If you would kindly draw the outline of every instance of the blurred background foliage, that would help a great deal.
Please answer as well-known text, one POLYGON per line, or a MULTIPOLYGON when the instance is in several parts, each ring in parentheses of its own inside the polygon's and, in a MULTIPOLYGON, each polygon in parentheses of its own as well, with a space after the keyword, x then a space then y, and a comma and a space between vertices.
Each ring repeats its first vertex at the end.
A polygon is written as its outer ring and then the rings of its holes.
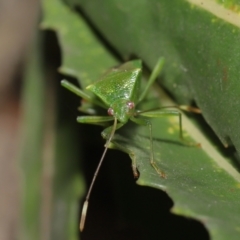
MULTIPOLYGON (((1 214, 0 239, 160 239, 230 239, 239 239, 239 161, 234 146, 224 150, 213 129, 224 144, 233 144, 239 149, 238 115, 239 93, 238 75, 239 17, 233 14, 238 13, 238 1, 213 1, 219 14, 209 8, 209 1, 174 1, 156 0, 150 3, 146 1, 80 0, 65 1, 66 5, 59 0, 33 1, 26 0, 21 4, 12 0, 0 0, 0 7, 0 70, 1 74, 0 91, 1 164, 0 173, 0 210, 1 214), (60 80, 65 77, 84 88, 107 69, 133 57, 142 58, 148 71, 152 69, 159 55, 166 57, 166 64, 161 82, 169 95, 179 103, 199 105, 203 111, 203 117, 188 116, 194 123, 193 127, 184 117, 185 134, 202 144, 202 149, 190 149, 181 147, 178 143, 176 122, 169 120, 152 121, 155 126, 162 126, 154 132, 157 161, 167 173, 168 180, 160 179, 149 165, 146 154, 148 141, 145 130, 131 125, 115 136, 112 147, 126 151, 130 148, 138 162, 140 177, 136 185, 133 178, 130 159, 127 154, 117 151, 109 151, 96 183, 92 196, 85 231, 80 235, 78 231, 78 222, 82 199, 101 155, 104 143, 101 137, 102 127, 77 124, 75 120, 80 99, 60 87, 60 80), (230 14, 232 21, 223 14, 230 14), (206 124, 205 119, 210 124, 211 128, 206 124), (169 135, 169 128, 174 133, 169 135)), ((157 98, 161 95, 161 104, 169 104, 168 98, 160 90, 149 95, 157 98)))

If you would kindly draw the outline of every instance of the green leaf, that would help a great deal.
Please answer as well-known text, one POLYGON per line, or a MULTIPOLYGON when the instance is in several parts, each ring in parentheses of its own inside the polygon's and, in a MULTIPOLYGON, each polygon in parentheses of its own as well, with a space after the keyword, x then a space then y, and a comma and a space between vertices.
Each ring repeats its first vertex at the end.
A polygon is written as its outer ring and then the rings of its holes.
POLYGON ((41 156, 43 144, 44 133, 43 121, 45 100, 44 102, 44 96, 45 92, 42 71, 42 60, 40 52, 41 44, 41 38, 38 34, 39 39, 35 40, 32 46, 31 54, 29 57, 28 65, 25 75, 21 102, 22 108, 21 135, 21 140, 19 150, 19 157, 22 174, 22 185, 21 218, 21 230, 19 239, 25 240, 36 239, 36 240, 40 239, 40 224, 41 202, 40 198, 41 194, 41 180, 43 168, 42 160, 41 156), (35 110, 37 105, 37 111, 35 110))
POLYGON ((66 124, 66 117, 64 122, 56 120, 57 112, 56 92, 51 83, 46 85, 44 80, 45 78, 43 66, 43 35, 39 33, 34 41, 27 64, 27 68, 24 80, 22 96, 22 112, 20 152, 19 156, 21 168, 22 178, 21 224, 19 239, 27 240, 36 239, 68 239, 72 240, 77 239, 76 232, 78 224, 76 221, 78 214, 78 202, 80 195, 84 192, 83 180, 76 170, 78 165, 78 152, 76 146, 73 150, 74 145, 71 141, 75 139, 74 123, 66 124))
POLYGON ((239 43, 240 31, 239 1, 229 1, 189 0, 156 0, 152 1, 142 0, 135 0, 130 2, 126 0, 112 0, 100 1, 76 0, 75 4, 80 7, 98 30, 120 54, 126 58, 131 55, 135 55, 142 59, 152 68, 159 56, 164 56, 166 60, 166 66, 164 72, 165 79, 162 83, 176 98, 180 103, 189 104, 194 100, 201 109, 204 117, 216 133, 224 145, 233 144, 240 153, 240 136, 236 130, 240 124, 240 114, 237 110, 239 105, 239 94, 240 90, 239 83, 240 74, 239 69, 239 57, 240 47, 239 43), (219 2, 223 3, 224 7, 219 2))
POLYGON ((212 239, 238 239, 239 235, 239 219, 240 205, 238 200, 240 193, 240 175, 204 136, 201 132, 194 127, 187 119, 183 118, 183 124, 186 132, 202 145, 202 148, 184 146, 178 139, 178 124, 177 119, 169 118, 170 119, 152 120, 153 125, 154 139, 155 159, 160 169, 165 172, 167 179, 160 178, 157 172, 151 166, 149 162, 149 135, 145 128, 137 129, 136 133, 130 132, 130 127, 126 129, 122 135, 116 135, 114 139, 114 147, 127 152, 132 151, 131 158, 136 160, 140 173, 140 177, 137 182, 139 185, 155 187, 164 190, 174 201, 174 206, 171 211, 174 213, 198 219, 209 229, 212 239))
POLYGON ((84 79, 81 83, 82 88, 84 88, 90 84, 99 77, 99 73, 103 73, 111 66, 115 65, 118 62, 110 55, 106 55, 104 46, 94 37, 94 35, 85 23, 81 19, 77 14, 66 7, 59 1, 55 1, 52 0, 48 1, 44 1, 44 18, 40 26, 44 29, 50 29, 56 32, 60 44, 63 57, 62 65, 60 68, 60 72, 75 77, 79 80, 84 79), (94 65, 94 71, 91 70, 94 65), (100 63, 102 64, 95 64, 100 63))
MULTIPOLYGON (((228 105, 219 105, 217 101, 223 104, 224 99, 218 100, 228 92, 216 91, 219 87, 219 77, 224 76, 224 67, 219 67, 215 56, 219 54, 220 58, 229 61, 229 49, 225 43, 235 46, 238 34, 238 29, 216 17, 210 11, 191 2, 183 1, 112 1, 95 1, 79 1, 84 10, 100 31, 124 57, 134 54, 144 59, 148 66, 153 67, 158 58, 163 55, 167 59, 164 72, 164 83, 177 98, 189 103, 194 97, 203 110, 205 115, 209 119, 217 112, 233 109, 232 99, 228 100, 228 105), (216 32, 219 27, 223 31, 216 32), (224 35, 224 42, 220 40, 224 35), (209 43, 211 43, 211 47, 207 47, 209 43)), ((120 149, 130 155, 132 159, 136 160, 140 173, 138 184, 164 190, 174 201, 172 212, 200 220, 208 228, 212 239, 239 239, 240 204, 238 200, 240 196, 240 177, 237 171, 229 164, 230 160, 223 157, 198 129, 198 128, 184 117, 183 124, 186 139, 202 144, 200 148, 186 146, 179 141, 178 118, 165 118, 152 121, 153 125, 155 158, 157 165, 166 173, 167 179, 161 178, 149 163, 149 135, 146 128, 128 124, 115 135, 111 147, 120 149)), ((51 21, 49 12, 42 26, 56 30, 59 39, 63 55, 62 73, 69 74, 81 80, 81 85, 85 87, 109 68, 117 64, 115 60, 91 31, 80 16, 61 5, 59 1, 45 1, 46 11, 51 8, 65 16, 63 20, 51 21)), ((174 105, 156 86, 149 97, 158 96, 162 105, 174 105)), ((219 132, 225 131, 224 119, 215 114, 213 127, 220 128, 219 132)), ((231 70, 235 80, 237 78, 236 57, 232 56, 233 64, 231 70)), ((228 116, 231 121, 231 126, 237 125, 230 111, 228 116)), ((145 102, 141 108, 151 107, 151 103, 145 102)), ((231 83, 236 88, 231 96, 236 97, 238 87, 231 83)), ((200 1, 206 4, 211 1, 200 1)))

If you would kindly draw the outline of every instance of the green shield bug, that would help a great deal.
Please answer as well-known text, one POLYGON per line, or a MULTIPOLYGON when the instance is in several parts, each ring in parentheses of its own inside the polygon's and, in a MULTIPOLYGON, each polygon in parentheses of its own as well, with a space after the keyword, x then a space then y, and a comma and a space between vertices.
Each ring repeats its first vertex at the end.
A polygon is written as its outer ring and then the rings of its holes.
MULTIPOLYGON (((74 85, 63 79, 61 83, 64 87, 86 100, 90 105, 84 105, 79 109, 82 111, 90 114, 94 112, 89 106, 95 105, 107 109, 108 116, 81 116, 77 118, 77 122, 84 123, 95 124, 104 126, 106 122, 113 121, 113 125, 103 130, 103 134, 106 138, 105 148, 97 168, 95 172, 84 203, 82 213, 80 224, 80 231, 82 231, 84 227, 89 200, 93 185, 95 181, 109 145, 113 137, 116 130, 120 128, 130 120, 137 124, 147 126, 149 129, 150 151, 150 163, 159 175, 164 178, 166 177, 164 172, 158 168, 154 160, 152 133, 152 126, 148 118, 156 118, 161 117, 164 115, 173 115, 179 117, 179 128, 180 138, 183 139, 181 113, 177 110, 169 110, 165 107, 147 111, 142 111, 136 110, 137 105, 146 97, 149 89, 157 78, 161 71, 164 64, 164 58, 160 58, 151 74, 144 91, 140 94, 140 86, 142 75, 142 64, 141 60, 134 60, 127 62, 116 68, 110 70, 98 81, 88 86, 86 89, 94 94, 98 98, 94 98, 74 85)), ((184 106, 172 106, 175 108, 200 113, 200 109, 184 106)), ((138 173, 136 163, 132 163, 134 177, 138 177, 138 173)), ((189 145, 198 145, 189 143, 189 145)))

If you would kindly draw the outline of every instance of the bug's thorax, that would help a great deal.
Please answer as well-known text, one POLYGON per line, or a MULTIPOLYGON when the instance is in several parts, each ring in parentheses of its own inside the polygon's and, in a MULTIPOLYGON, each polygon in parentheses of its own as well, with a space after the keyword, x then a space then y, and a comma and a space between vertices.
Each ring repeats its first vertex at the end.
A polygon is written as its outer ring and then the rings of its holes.
POLYGON ((126 123, 129 119, 129 118, 133 116, 135 111, 135 104, 134 102, 127 99, 120 99, 115 101, 111 104, 108 110, 108 114, 111 116, 114 116, 118 121, 122 123, 126 123))

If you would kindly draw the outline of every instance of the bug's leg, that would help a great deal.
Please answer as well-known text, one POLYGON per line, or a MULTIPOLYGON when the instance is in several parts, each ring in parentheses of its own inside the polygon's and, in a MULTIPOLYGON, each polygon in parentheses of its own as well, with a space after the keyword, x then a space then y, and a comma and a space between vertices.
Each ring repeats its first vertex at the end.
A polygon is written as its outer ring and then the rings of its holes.
POLYGON ((158 118, 166 116, 177 116, 179 119, 179 137, 181 141, 185 144, 189 146, 198 146, 199 148, 200 144, 199 143, 195 143, 187 141, 183 136, 182 123, 182 116, 181 112, 177 110, 163 109, 157 109, 159 110, 150 111, 138 112, 138 115, 151 118, 158 118))
POLYGON ((106 126, 107 124, 107 122, 112 121, 114 120, 112 116, 81 116, 77 117, 77 122, 82 123, 98 125, 102 126, 106 126))
POLYGON ((92 103, 97 104, 95 105, 105 108, 107 107, 101 102, 93 98, 89 95, 83 91, 79 88, 75 86, 75 85, 71 83, 66 80, 62 80, 61 83, 61 85, 70 91, 79 96, 85 100, 92 103))
POLYGON ((88 124, 92 124, 102 126, 104 127, 108 125, 108 121, 109 122, 114 120, 113 117, 109 116, 79 116, 81 117, 77 117, 77 122, 82 123, 88 124))
POLYGON ((145 111, 141 111, 138 113, 148 112, 158 110, 158 111, 161 110, 173 108, 181 110, 188 112, 196 113, 197 114, 201 114, 201 110, 198 108, 186 105, 175 105, 171 106, 164 106, 160 107, 150 110, 145 111))
POLYGON ((150 121, 146 119, 143 119, 135 118, 134 117, 129 119, 132 119, 130 120, 136 123, 137 124, 141 125, 148 126, 149 130, 150 140, 150 163, 152 166, 161 177, 166 178, 166 176, 164 172, 160 170, 155 161, 154 160, 153 142, 152 135, 152 125, 150 121))
POLYGON ((155 66, 151 74, 147 83, 147 85, 144 90, 140 96, 138 100, 138 103, 142 101, 146 96, 150 88, 154 82, 155 82, 163 67, 165 61, 166 60, 162 57, 158 59, 158 61, 155 66))

